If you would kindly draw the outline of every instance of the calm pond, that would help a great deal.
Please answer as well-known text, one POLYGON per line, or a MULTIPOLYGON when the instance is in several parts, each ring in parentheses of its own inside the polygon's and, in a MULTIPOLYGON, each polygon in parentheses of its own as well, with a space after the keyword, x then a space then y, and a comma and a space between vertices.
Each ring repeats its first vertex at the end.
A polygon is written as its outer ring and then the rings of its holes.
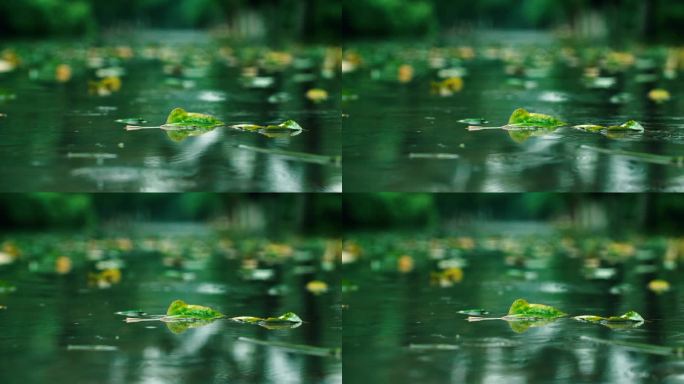
POLYGON ((341 315, 338 279, 330 255, 340 243, 323 239, 303 239, 282 243, 258 239, 220 235, 200 225, 169 225, 134 225, 136 237, 95 235, 91 237, 64 233, 3 235, 0 271, 0 358, 4 372, 3 383, 69 382, 75 383, 341 383, 341 315), (170 303, 176 299, 213 308, 229 316, 273 317, 292 311, 304 321, 296 328, 275 330, 220 319, 203 326, 172 332, 170 324, 157 321, 126 323, 128 312, 121 316, 115 312, 137 310, 152 315, 164 315, 170 303), (290 344, 313 346, 334 352, 328 357, 286 348, 290 344), (305 288, 312 279, 328 283, 327 293, 305 288), (267 343, 287 342, 285 347, 267 343))
POLYGON ((557 233, 537 225, 527 227, 527 234, 500 227, 498 234, 434 238, 404 233, 350 235, 345 239, 343 297, 346 308, 344 315, 344 380, 348 383, 684 383, 684 299, 682 295, 682 240, 638 237, 618 241, 596 236, 587 236, 583 239, 557 233), (547 324, 503 321, 466 321, 470 314, 460 314, 459 310, 482 309, 488 312, 484 317, 500 317, 507 314, 512 302, 518 298, 555 307, 570 315, 547 324), (576 321, 571 316, 583 315, 618 316, 632 310, 638 312, 646 321, 612 329, 607 326, 576 321), (669 291, 652 282, 655 278, 669 282, 669 291), (643 343, 649 346, 617 345, 621 342, 643 343), (679 355, 670 348, 679 347, 679 355))
POLYGON ((332 47, 302 47, 278 49, 221 42, 201 33, 148 32, 135 34, 135 38, 88 44, 75 41, 59 41, 35 43, 5 41, 0 46, 0 128, 4 136, 0 148, 0 176, 4 181, 1 191, 135 191, 158 192, 207 191, 341 191, 339 98, 331 96, 339 93, 339 71, 333 70, 339 50, 332 47), (176 106, 192 112, 214 115, 228 125, 247 124, 271 125, 294 119, 304 130, 275 137, 223 127, 180 141, 171 139, 164 130, 156 129, 126 131, 118 119, 142 118, 145 126, 161 126, 176 106), (328 98, 307 97, 311 89, 327 91, 328 98), (322 156, 312 161, 301 153, 322 156))
POLYGON ((631 157, 603 153, 588 147, 681 157, 684 151, 684 83, 682 75, 684 56, 681 49, 639 48, 627 51, 597 47, 565 46, 534 36, 514 40, 515 32, 494 39, 458 41, 438 48, 412 43, 350 43, 345 46, 343 85, 344 171, 345 191, 468 191, 481 192, 554 191, 684 191, 684 167, 644 161, 631 157), (491 130, 467 131, 462 119, 483 118, 486 126, 504 126, 516 108, 555 116, 571 125, 589 124, 618 125, 630 120, 637 120, 646 130, 622 132, 618 134, 582 131, 568 126, 553 130, 521 131, 491 130), (655 89, 664 89, 668 94, 660 93, 648 94, 655 89))

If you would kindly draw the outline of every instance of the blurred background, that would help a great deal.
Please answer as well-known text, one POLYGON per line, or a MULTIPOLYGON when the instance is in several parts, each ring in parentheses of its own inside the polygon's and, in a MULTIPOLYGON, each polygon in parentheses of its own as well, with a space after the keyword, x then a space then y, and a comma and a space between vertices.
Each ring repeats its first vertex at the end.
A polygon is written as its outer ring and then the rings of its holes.
POLYGON ((554 30, 579 37, 590 38, 605 38, 617 40, 638 38, 651 41, 681 40, 681 34, 677 33, 678 27, 684 19, 684 3, 659 0, 492 0, 465 1, 460 0, 347 0, 342 21, 344 38, 399 36, 414 37, 491 29, 525 29, 554 30))
POLYGON ((460 194, 382 193, 370 194, 345 194, 343 200, 343 211, 345 231, 400 228, 411 229, 419 228, 427 232, 451 233, 461 231, 474 223, 514 221, 547 222, 573 227, 578 230, 600 230, 608 232, 626 232, 683 234, 684 230, 680 224, 684 216, 684 200, 677 194, 571 194, 554 193, 492 194, 482 193, 460 194))
POLYGON ((335 235, 340 233, 341 200, 335 195, 321 194, 223 194, 201 193, 171 194, 80 194, 34 193, 30 194, 0 194, 0 226, 8 231, 50 228, 73 229, 90 229, 113 223, 126 225, 135 222, 207 222, 237 230, 260 232, 324 234, 335 235))
POLYGON ((339 38, 341 5, 341 0, 260 0, 256 1, 236 0, 130 0, 110 2, 94 0, 19 0, 1 2, 0 7, 0 33, 7 36, 18 36, 43 37, 49 35, 90 35, 112 29, 150 28, 199 29, 215 28, 237 37, 262 38, 268 35, 273 38, 287 37, 308 40, 334 40, 339 38))
POLYGON ((140 383, 280 383, 284 382, 341 383, 341 314, 338 263, 341 246, 340 196, 331 194, 69 194, 0 194, 0 327, 7 329, 0 337, 0 359, 17 368, 15 372, 0 371, 2 383, 35 383, 50 380, 77 382, 140 383), (277 317, 292 311, 305 322, 298 326, 274 329, 224 320, 178 324, 151 320, 156 315, 164 315, 173 300, 210 307, 229 316, 277 317), (312 354, 300 345, 318 348, 326 353, 312 354), (145 322, 127 323, 126 316, 141 317, 145 322))

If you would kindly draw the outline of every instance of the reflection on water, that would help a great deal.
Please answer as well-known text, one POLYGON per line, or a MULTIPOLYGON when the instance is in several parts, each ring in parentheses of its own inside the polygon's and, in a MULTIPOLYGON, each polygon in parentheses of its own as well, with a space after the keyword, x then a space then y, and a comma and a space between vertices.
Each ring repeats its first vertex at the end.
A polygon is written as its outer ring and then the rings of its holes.
POLYGON ((348 191, 636 191, 683 191, 681 167, 645 163, 618 156, 589 153, 581 149, 582 145, 677 156, 682 153, 684 120, 681 115, 683 90, 682 67, 668 65, 666 49, 636 50, 625 54, 598 47, 561 47, 528 37, 523 44, 501 46, 501 41, 459 41, 440 50, 419 44, 352 44, 347 47, 343 83, 345 186, 348 191), (533 112, 553 115, 573 125, 583 124, 618 125, 632 119, 641 123, 646 131, 609 134, 584 132, 568 127, 549 132, 523 134, 498 130, 466 131, 467 124, 458 120, 481 118, 489 121, 488 126, 503 126, 514 110, 521 107, 533 112), (462 78, 462 89, 435 92, 436 81, 446 78, 462 78), (669 101, 658 103, 648 98, 649 90, 665 87, 673 96, 669 101), (448 156, 410 156, 416 154, 452 154, 448 156), (603 84, 601 79, 611 79, 610 84, 603 84))
POLYGON ((55 382, 91 383, 96 382, 121 383, 341 383, 341 360, 334 356, 318 356, 257 343, 263 340, 337 349, 341 343, 341 319, 333 261, 324 255, 334 251, 334 243, 313 239, 298 240, 285 245, 260 239, 237 240, 207 232, 205 228, 183 227, 184 234, 172 231, 165 236, 152 235, 103 237, 69 236, 57 234, 3 236, 3 264, 0 268, 0 279, 16 286, 14 292, 0 292, 0 304, 7 308, 0 310, 0 355, 5 373, 11 367, 13 374, 2 374, 4 383, 55 382), (289 311, 297 313, 304 321, 298 328, 275 330, 223 320, 175 334, 161 322, 126 323, 116 312, 132 310, 164 315, 169 304, 176 299, 212 307, 229 316, 276 316, 289 311), (327 293, 316 295, 306 290, 306 284, 313 279, 326 281, 330 287, 327 293), (100 281, 99 272, 119 268, 121 280, 100 281), (12 263, 6 263, 14 253, 20 254, 12 263))
POLYGON ((340 156, 340 124, 338 100, 332 97, 322 102, 308 100, 305 93, 312 88, 324 88, 331 94, 338 92, 337 74, 326 70, 335 54, 332 48, 317 47, 297 48, 280 56, 267 48, 238 46, 210 41, 205 35, 193 35, 193 43, 164 39, 165 45, 160 47, 158 42, 126 41, 127 55, 122 59, 112 46, 85 47, 77 43, 49 43, 33 45, 5 43, 0 49, 13 49, 23 60, 14 71, 0 74, 0 112, 5 115, 0 120, 4 139, 0 144, 1 178, 13 181, 2 186, 4 191, 263 191, 337 191, 341 189, 341 169, 335 166, 306 163, 265 154, 247 153, 237 147, 241 145, 333 156, 340 156), (281 135, 271 138, 255 133, 220 127, 204 135, 176 142, 159 129, 127 132, 117 119, 142 118, 151 126, 164 124, 170 111, 176 107, 213 115, 230 125, 245 124, 270 125, 294 119, 304 130, 297 136, 281 135), (105 70, 120 76, 120 88, 104 94, 88 93, 88 83, 105 70), (56 83, 54 78, 29 79, 28 73, 37 69, 42 76, 60 63, 69 63, 72 72, 66 83, 56 83), (244 82, 254 78, 270 79, 270 83, 252 87, 244 82), (85 158, 83 154, 110 154, 107 158, 85 158), (271 100, 275 94, 286 94, 286 99, 271 100), (12 93, 11 99, 1 97, 2 92, 12 93), (52 57, 47 63, 41 57, 52 57))
POLYGON ((684 301, 682 297, 681 256, 677 241, 658 238, 638 238, 618 241, 596 236, 581 238, 562 236, 539 225, 526 234, 508 235, 485 235, 470 237, 431 238, 403 233, 347 236, 344 257, 344 303, 349 306, 344 315, 344 382, 441 383, 671 383, 680 382, 684 371, 683 358, 674 352, 663 354, 661 348, 651 351, 595 342, 591 338, 670 347, 684 346, 684 301), (613 329, 597 324, 583 323, 567 318, 524 329, 501 320, 468 322, 460 310, 485 309, 492 318, 505 315, 514 300, 519 298, 553 306, 573 316, 587 314, 606 316, 620 315, 630 310, 639 312, 647 321, 635 328, 613 329), (668 292, 657 294, 646 287, 655 278, 668 280, 672 285, 668 292), (448 281, 430 279, 436 271, 445 271, 451 268, 461 269, 461 275, 448 281))

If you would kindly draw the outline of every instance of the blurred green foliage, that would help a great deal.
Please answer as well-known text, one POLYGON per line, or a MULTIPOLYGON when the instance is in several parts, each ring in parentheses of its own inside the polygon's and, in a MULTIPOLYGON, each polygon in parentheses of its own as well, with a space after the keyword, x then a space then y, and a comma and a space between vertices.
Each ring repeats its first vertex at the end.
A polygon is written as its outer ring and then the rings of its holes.
POLYGON ((343 196, 344 231, 360 229, 391 229, 412 228, 422 230, 430 227, 440 227, 451 221, 465 223, 471 221, 544 221, 563 220, 590 227, 599 222, 610 231, 634 231, 683 234, 680 223, 684 218, 684 197, 677 194, 609 194, 521 193, 464 193, 442 194, 410 193, 375 193, 371 194, 347 194, 343 196))
POLYGON ((341 199, 337 194, 225 194, 203 193, 168 194, 83 194, 32 193, 28 194, 0 194, 0 226, 10 230, 21 229, 89 227, 111 220, 130 221, 203 221, 225 217, 240 221, 240 217, 252 215, 263 218, 267 229, 287 232, 296 230, 301 233, 336 235, 340 233, 341 199))
POLYGON ((435 31, 462 30, 472 28, 512 28, 516 29, 568 27, 576 31, 588 28, 605 28, 611 38, 644 38, 650 40, 680 40, 679 27, 684 20, 684 3, 661 0, 484 0, 472 1, 450 0, 346 0, 343 16, 343 33, 345 38, 362 37, 397 36, 401 35, 414 37, 435 31))
POLYGON ((341 0, 335 0, 246 0, 121 0, 113 1, 91 0, 14 0, 0 2, 0 34, 19 36, 72 35, 96 32, 108 27, 125 26, 159 28, 202 28, 222 24, 229 24, 242 15, 247 15, 246 22, 254 14, 260 15, 270 35, 283 34, 293 38, 338 39, 340 31, 341 0))

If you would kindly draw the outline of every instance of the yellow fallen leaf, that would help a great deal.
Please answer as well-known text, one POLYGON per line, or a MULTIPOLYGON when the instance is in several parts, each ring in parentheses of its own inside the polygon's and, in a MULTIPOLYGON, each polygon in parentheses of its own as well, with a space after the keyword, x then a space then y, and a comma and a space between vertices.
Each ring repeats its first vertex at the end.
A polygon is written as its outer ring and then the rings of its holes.
POLYGON ((324 101, 328 99, 328 94, 326 90, 320 89, 311 89, 307 91, 306 96, 307 98, 315 103, 319 103, 324 101))
POLYGON ((55 73, 55 77, 56 81, 64 83, 64 82, 68 82, 71 78, 72 76, 72 72, 71 67, 67 64, 61 64, 56 67, 55 73))
POLYGON ((654 89, 650 91, 649 90, 648 97, 649 99, 657 103, 661 103, 669 100, 670 98, 670 94, 667 90, 663 89, 654 89))
POLYGON ((670 283, 667 281, 660 279, 656 279, 649 282, 648 285, 649 290, 653 291, 657 294, 661 294, 670 290, 670 283))
POLYGON ((400 66, 398 70, 398 81, 402 83, 407 83, 412 81, 414 74, 414 70, 412 66, 407 64, 403 64, 405 65, 400 66))
POLYGON ((399 258, 397 264, 397 269, 402 273, 407 273, 412 271, 414 267, 414 262, 412 257, 408 255, 404 255, 400 257, 399 258))
POLYGON ((306 288, 308 291, 316 295, 319 295, 324 293, 328 291, 328 286, 325 282, 316 280, 307 283, 306 288))
POLYGON ((67 274, 71 271, 72 267, 72 263, 70 258, 66 256, 61 256, 56 259, 55 264, 55 269, 56 273, 61 274, 67 274))

